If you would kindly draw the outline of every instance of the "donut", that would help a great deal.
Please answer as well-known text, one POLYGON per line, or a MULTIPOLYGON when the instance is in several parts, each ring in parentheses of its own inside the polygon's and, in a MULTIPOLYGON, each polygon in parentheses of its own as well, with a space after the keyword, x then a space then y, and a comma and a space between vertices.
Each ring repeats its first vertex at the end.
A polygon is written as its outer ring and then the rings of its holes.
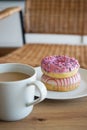
POLYGON ((78 86, 79 88, 80 82, 80 74, 78 73, 74 75, 74 76, 66 78, 60 78, 62 79, 58 78, 60 79, 54 78, 52 78, 44 74, 41 76, 41 80, 45 85, 48 90, 53 91, 59 91, 64 92, 73 90, 77 88, 78 86))
POLYGON ((41 69, 44 74, 50 76, 48 77, 57 78, 65 78, 70 77, 76 74, 77 73, 80 66, 78 62, 78 60, 74 59, 76 58, 66 56, 62 55, 64 56, 48 56, 42 59, 41 64, 41 69))

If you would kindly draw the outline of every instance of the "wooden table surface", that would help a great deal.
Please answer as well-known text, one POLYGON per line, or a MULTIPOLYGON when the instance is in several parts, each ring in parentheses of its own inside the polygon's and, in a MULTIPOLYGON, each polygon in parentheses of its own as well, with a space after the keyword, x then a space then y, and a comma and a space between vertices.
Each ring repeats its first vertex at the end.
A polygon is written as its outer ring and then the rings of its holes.
POLYGON ((64 101, 54 100, 50 100, 46 99, 42 102, 34 106, 34 108, 32 112, 29 116, 22 120, 15 122, 0 122, 0 130, 87 130, 87 98, 80 98, 82 99, 70 100, 64 101))
MULTIPOLYGON (((34 108, 31 114, 24 119, 19 121, 13 122, 6 122, 0 121, 0 130, 87 130, 87 97, 85 97, 83 98, 76 99, 70 100, 56 100, 46 99, 42 102, 34 106, 34 108)), ((29 62, 29 58, 27 61, 27 58, 31 56, 32 52, 30 51, 32 50, 28 48, 32 48, 33 51, 36 46, 35 44, 34 48, 32 45, 28 45, 14 52, 6 57, 1 58, 0 61, 1 62, 18 62, 18 61, 31 64, 32 63, 31 59, 29 62), (26 50, 27 47, 27 54, 25 54, 26 50), (21 57, 22 54, 22 59, 21 57), (22 52, 24 53, 21 53, 22 52)), ((81 62, 81 66, 86 67, 87 54, 86 56, 85 53, 86 55, 87 46, 84 46, 84 48, 79 46, 77 47, 67 46, 68 48, 64 50, 65 47, 62 47, 63 49, 59 46, 62 53, 63 54, 67 53, 69 55, 69 47, 72 48, 70 51, 70 53, 71 55, 76 54, 76 56, 81 62), (84 50, 84 52, 85 50, 84 55, 80 52, 84 50), (85 64, 82 64, 82 60, 83 62, 85 64), (86 60, 84 60, 85 58, 86 60), (78 48, 80 49, 77 49, 78 48), (72 50, 74 51, 71 51, 72 50)), ((37 63, 34 60, 34 65, 38 65, 40 62, 41 51, 37 50, 37 54, 36 57, 38 58, 37 63)), ((49 54, 49 50, 46 46, 45 46, 45 51, 46 49, 47 48, 49 54)), ((52 49, 53 51, 53 47, 51 46, 50 46, 50 50, 52 49)), ((56 52, 56 53, 60 53, 57 49, 56 52)), ((55 49, 54 50, 52 53, 53 54, 55 53, 55 49)), ((44 44, 42 47, 44 51, 44 44)), ((47 55, 47 50, 45 54, 47 55)), ((56 45, 55 47, 56 48, 58 49, 56 45)), ((38 49, 40 49, 39 46, 38 49)), ((44 57, 44 52, 43 55, 44 57)), ((51 52, 50 54, 51 56, 51 52)), ((33 53, 33 57, 34 55, 33 53)), ((34 51, 33 52, 34 53, 34 51)))

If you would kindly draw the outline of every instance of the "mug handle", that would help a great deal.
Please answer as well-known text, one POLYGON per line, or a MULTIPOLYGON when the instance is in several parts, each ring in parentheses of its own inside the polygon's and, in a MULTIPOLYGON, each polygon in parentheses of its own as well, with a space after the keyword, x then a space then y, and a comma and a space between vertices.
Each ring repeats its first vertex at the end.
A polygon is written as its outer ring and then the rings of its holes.
POLYGON ((47 90, 44 84, 40 81, 37 81, 37 80, 33 83, 31 83, 27 85, 29 88, 30 85, 34 85, 38 90, 40 94, 40 97, 39 97, 32 102, 30 103, 26 103, 26 105, 27 107, 33 105, 34 105, 40 102, 45 99, 47 94, 47 90))

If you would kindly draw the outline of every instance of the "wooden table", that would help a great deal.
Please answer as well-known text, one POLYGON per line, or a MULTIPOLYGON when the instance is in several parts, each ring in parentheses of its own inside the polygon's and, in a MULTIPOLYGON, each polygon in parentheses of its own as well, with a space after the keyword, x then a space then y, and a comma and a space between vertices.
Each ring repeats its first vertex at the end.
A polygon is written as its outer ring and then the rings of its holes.
POLYGON ((0 130, 87 130, 87 98, 80 98, 82 99, 74 100, 65 101, 51 100, 45 100, 39 104, 35 106, 31 114, 26 118, 20 121, 14 122, 0 122, 0 130))
MULTIPOLYGON (((5 122, 1 121, 0 124, 0 130, 87 130, 87 97, 83 97, 85 98, 81 98, 72 100, 56 100, 46 99, 42 102, 34 106, 34 108, 32 112, 29 116, 22 120, 15 122, 5 122)), ((52 46, 44 45, 43 44, 41 48, 41 45, 37 46, 37 51, 35 52, 33 50, 36 48, 36 45, 27 45, 22 48, 19 49, 8 55, 7 56, 0 59, 0 62, 20 62, 24 63, 31 64, 34 66, 38 66, 40 62, 41 58, 47 55, 55 54, 56 52, 56 50, 58 54, 69 54, 70 51, 70 55, 74 55, 79 59, 81 66, 86 67, 86 59, 85 61, 87 55, 86 54, 87 46, 74 46, 74 48, 72 46, 68 46, 66 45, 66 47, 65 51, 60 47, 64 48, 65 46, 56 46, 56 45, 52 46), (31 59, 30 56, 34 57, 36 55, 36 61, 35 63, 35 58, 34 61, 29 60, 31 59), (43 53, 44 48, 45 46, 45 53, 43 53), (70 49, 69 49, 69 47, 72 48, 74 49, 70 49), (61 50, 60 51, 60 52, 57 50, 57 49, 61 50), (32 50, 33 52, 33 55, 31 52, 32 50), (41 49, 40 52, 38 49, 41 49), (53 51, 54 48, 55 51, 53 51), (80 62, 84 61, 83 62, 83 63, 80 62), (51 52, 48 51, 50 50, 51 52), (37 53, 37 56, 36 54, 35 53, 37 53), (55 46, 55 50, 54 47, 55 46), (24 51, 25 50, 27 51, 24 51), (83 52, 80 52, 81 51, 83 52)))

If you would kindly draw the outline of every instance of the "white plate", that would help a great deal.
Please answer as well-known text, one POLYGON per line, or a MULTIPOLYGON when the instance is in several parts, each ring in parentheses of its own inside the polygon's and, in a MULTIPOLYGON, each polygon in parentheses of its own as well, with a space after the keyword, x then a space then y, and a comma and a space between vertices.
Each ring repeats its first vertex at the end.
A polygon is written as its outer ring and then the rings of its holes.
MULTIPOLYGON (((76 89, 68 92, 59 92, 51 91, 47 91, 47 97, 45 98, 49 99, 53 99, 62 100, 74 99, 83 97, 87 96, 87 70, 80 68, 79 70, 81 77, 81 82, 80 86, 76 89)), ((35 69, 37 72, 37 79, 40 80, 41 80, 41 78, 42 72, 40 67, 36 67, 35 69)), ((39 96, 39 94, 37 90, 36 92, 36 96, 39 96)))

